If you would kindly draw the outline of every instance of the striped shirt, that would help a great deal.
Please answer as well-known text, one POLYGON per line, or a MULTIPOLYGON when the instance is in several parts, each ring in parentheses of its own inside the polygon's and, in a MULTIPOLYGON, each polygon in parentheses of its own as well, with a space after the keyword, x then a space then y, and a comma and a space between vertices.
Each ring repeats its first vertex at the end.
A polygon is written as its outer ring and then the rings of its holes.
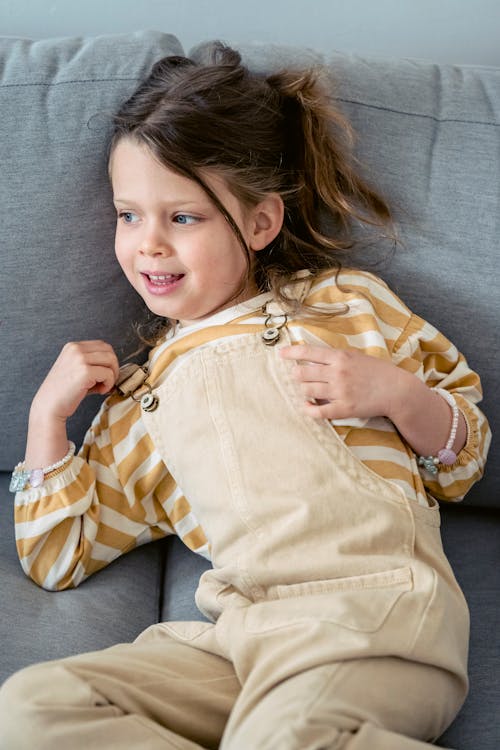
MULTIPOLYGON (((17 493, 15 501, 16 539, 23 570, 44 588, 56 590, 74 586, 134 547, 176 533, 189 548, 210 560, 210 548, 195 512, 159 455, 144 424, 140 404, 115 392, 106 399, 89 429, 79 453, 59 473, 46 479, 42 486, 17 493)), ((323 274, 311 284, 304 301, 307 306, 317 306, 331 315, 312 316, 306 312, 289 317, 287 326, 292 342, 356 349, 370 356, 387 359, 418 377, 430 387, 441 387, 452 393, 467 422, 467 442, 453 466, 441 466, 436 476, 419 467, 414 453, 403 440, 392 423, 386 418, 332 420, 333 426, 346 445, 369 469, 401 487, 410 501, 427 505, 427 493, 441 500, 459 501, 483 472, 490 439, 488 423, 476 405, 481 399, 481 382, 452 343, 428 323, 412 313, 381 280, 368 273, 344 269, 336 281, 333 273, 323 274)), ((153 388, 161 384, 196 347, 210 347, 225 337, 263 331, 266 316, 261 307, 270 300, 270 294, 262 294, 249 301, 221 311, 207 319, 173 330, 149 355, 149 378, 153 388)))

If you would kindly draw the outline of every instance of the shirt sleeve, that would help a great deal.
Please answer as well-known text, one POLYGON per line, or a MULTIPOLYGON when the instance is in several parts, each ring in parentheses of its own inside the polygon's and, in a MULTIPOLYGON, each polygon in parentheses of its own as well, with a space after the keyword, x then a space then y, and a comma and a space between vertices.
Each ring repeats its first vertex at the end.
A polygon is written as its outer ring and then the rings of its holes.
POLYGON ((482 477, 491 438, 489 426, 486 418, 477 405, 482 400, 482 390, 479 376, 469 367, 465 358, 449 340, 430 324, 413 314, 393 348, 393 358, 395 363, 418 376, 430 387, 438 387, 447 390, 454 398, 466 421, 467 429, 467 439, 454 464, 450 466, 439 464, 437 474, 432 474, 423 467, 418 467, 427 492, 440 500, 461 501, 473 484, 482 477))
POLYGON ((53 590, 75 587, 89 576, 136 546, 175 532, 164 509, 169 499, 176 494, 176 485, 159 457, 143 424, 139 405, 129 399, 125 400, 118 396, 111 396, 102 406, 87 434, 79 452, 61 472, 48 478, 39 488, 30 488, 16 494, 15 503, 16 542, 21 564, 26 574, 42 587, 53 590))

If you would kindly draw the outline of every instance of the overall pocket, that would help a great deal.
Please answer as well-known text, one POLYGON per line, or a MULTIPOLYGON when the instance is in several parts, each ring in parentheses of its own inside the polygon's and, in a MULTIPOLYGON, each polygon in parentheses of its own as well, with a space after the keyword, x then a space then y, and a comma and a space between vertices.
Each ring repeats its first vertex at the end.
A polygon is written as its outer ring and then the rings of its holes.
POLYGON ((404 594, 413 590, 413 578, 410 566, 385 571, 348 577, 287 585, 277 585, 272 592, 275 598, 252 605, 247 613, 247 627, 249 632, 258 633, 302 622, 319 621, 334 623, 348 629, 361 632, 375 632, 380 629, 399 600, 404 594))

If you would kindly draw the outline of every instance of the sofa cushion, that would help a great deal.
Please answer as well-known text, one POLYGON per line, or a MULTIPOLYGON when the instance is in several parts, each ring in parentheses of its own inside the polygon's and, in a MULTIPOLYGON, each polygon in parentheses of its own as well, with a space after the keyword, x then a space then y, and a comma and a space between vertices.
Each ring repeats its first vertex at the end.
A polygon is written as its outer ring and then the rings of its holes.
POLYGON ((0 663, 0 684, 13 672, 32 663, 59 658, 86 651, 102 649, 120 642, 130 642, 149 626, 158 621, 166 547, 164 539, 135 549, 83 583, 78 589, 71 589, 55 593, 41 589, 23 574, 16 551, 14 535, 12 505, 4 501, 8 495, 9 473, 0 471, 0 526, 2 533, 0 548, 0 597, 2 612, 0 619, 1 658, 0 663))
MULTIPOLYGON (((332 77, 331 93, 358 133, 356 154, 366 176, 389 199, 400 229, 401 241, 395 252, 391 243, 372 243, 356 260, 386 279, 413 311, 430 321, 455 343, 482 377, 485 397, 482 406, 488 417, 494 434, 500 423, 500 348, 498 344, 498 323, 500 319, 500 295, 498 290, 500 211, 500 68, 440 65, 414 60, 365 58, 335 53, 327 57, 310 50, 277 45, 252 44, 240 46, 245 61, 255 70, 268 73, 283 68, 326 64, 332 77)), ((493 442, 485 478, 472 489, 465 502, 477 505, 500 506, 500 444, 493 442)), ((202 44, 190 53, 200 58, 206 53, 202 44)))
MULTIPOLYGON (((0 439, 0 469, 7 469, 23 457, 28 410, 32 397, 65 341, 101 337, 117 347, 121 357, 135 346, 130 324, 139 317, 142 304, 121 273, 113 253, 114 212, 106 171, 106 153, 112 113, 147 74, 154 61, 168 54, 183 54, 180 44, 174 36, 153 31, 132 34, 36 41, 8 38, 0 38, 0 202, 2 209, 0 330, 2 339, 2 356, 0 364, 0 412, 3 418, 0 439)), ((97 407, 97 397, 89 398, 71 423, 71 433, 77 444, 97 407)))
POLYGON ((442 747, 464 750, 476 747, 486 750, 495 750, 500 747, 500 723, 495 718, 500 700, 500 682, 498 678, 500 667, 500 611, 498 604, 500 597, 500 578, 498 574, 500 563, 500 546, 498 542, 500 527, 500 511, 496 509, 448 506, 442 510, 442 534, 444 548, 468 602, 471 616, 471 634, 469 656, 470 691, 466 701, 457 718, 438 743, 442 747))

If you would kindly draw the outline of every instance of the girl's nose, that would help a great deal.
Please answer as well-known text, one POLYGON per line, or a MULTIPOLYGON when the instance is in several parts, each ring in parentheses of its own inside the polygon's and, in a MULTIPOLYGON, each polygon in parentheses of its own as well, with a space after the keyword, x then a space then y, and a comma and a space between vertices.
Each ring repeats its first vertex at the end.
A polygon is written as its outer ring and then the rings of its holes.
POLYGON ((173 250, 166 238, 157 232, 150 233, 143 238, 140 244, 139 251, 141 254, 149 256, 169 256, 173 254, 173 250))

